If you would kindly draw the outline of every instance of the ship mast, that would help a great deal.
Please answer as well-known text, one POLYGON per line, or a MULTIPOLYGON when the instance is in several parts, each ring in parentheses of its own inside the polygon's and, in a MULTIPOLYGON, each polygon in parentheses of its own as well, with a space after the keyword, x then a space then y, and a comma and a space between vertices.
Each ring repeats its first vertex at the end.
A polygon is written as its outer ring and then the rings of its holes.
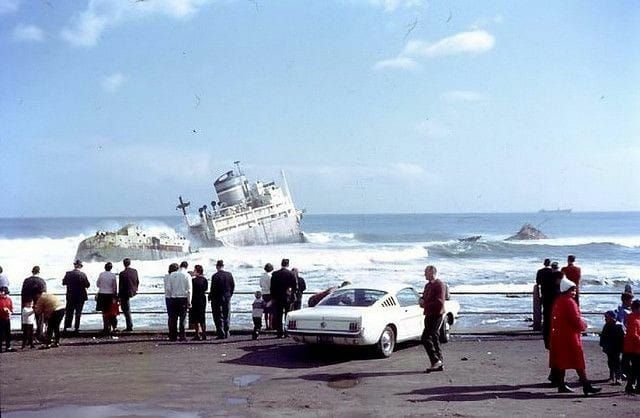
POLYGON ((180 204, 178 205, 177 205, 176 209, 178 209, 182 210, 184 216, 188 215, 187 214, 186 209, 190 204, 190 202, 184 202, 182 196, 179 196, 179 200, 180 204))
POLYGON ((240 167, 240 161, 238 160, 236 161, 234 161, 234 165, 235 165, 240 176, 243 176, 243 173, 240 167))

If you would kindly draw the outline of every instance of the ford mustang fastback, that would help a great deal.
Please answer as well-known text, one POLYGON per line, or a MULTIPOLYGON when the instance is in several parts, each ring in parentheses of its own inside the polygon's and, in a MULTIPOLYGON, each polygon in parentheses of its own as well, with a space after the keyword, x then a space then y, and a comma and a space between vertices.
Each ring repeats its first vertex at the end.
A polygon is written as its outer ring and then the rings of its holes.
MULTIPOLYGON (((384 357, 390 356, 398 342, 420 339, 424 328, 424 319, 423 310, 420 306, 420 295, 412 286, 400 283, 383 283, 365 285, 349 285, 341 288, 328 295, 313 307, 290 312, 287 317, 287 331, 296 341, 314 344, 328 344, 362 346, 374 346, 379 354, 384 357)), ((445 300, 445 318, 441 330, 440 341, 447 342, 449 329, 458 316, 459 305, 456 301, 445 300)))

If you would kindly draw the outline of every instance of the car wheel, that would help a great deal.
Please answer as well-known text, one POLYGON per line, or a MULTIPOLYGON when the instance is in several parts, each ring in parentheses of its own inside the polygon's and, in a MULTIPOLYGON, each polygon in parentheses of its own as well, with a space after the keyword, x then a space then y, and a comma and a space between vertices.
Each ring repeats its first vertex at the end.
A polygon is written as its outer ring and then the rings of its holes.
POLYGON ((395 332, 391 326, 386 326, 381 335, 376 347, 378 354, 382 357, 389 357, 393 353, 395 346, 395 332))
POLYGON ((439 342, 442 343, 446 343, 449 341, 450 337, 450 326, 449 322, 446 317, 445 317, 442 324, 440 328, 439 337, 439 342))

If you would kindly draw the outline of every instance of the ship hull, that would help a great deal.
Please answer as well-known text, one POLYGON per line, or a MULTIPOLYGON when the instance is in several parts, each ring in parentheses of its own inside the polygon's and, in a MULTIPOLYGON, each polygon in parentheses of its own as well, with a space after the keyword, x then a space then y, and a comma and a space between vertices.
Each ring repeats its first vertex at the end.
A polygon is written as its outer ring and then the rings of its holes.
POLYGON ((76 258, 84 262, 120 261, 125 258, 129 258, 135 260, 158 260, 188 255, 189 253, 178 246, 172 245, 143 245, 127 246, 123 245, 119 246, 96 237, 91 237, 81 242, 77 248, 76 258))
POLYGON ((219 233, 214 237, 210 237, 203 231, 201 227, 190 227, 190 233, 202 247, 223 246, 249 246, 278 244, 299 243, 307 242, 301 230, 299 220, 294 216, 289 216, 264 220, 249 227, 230 229, 219 233))

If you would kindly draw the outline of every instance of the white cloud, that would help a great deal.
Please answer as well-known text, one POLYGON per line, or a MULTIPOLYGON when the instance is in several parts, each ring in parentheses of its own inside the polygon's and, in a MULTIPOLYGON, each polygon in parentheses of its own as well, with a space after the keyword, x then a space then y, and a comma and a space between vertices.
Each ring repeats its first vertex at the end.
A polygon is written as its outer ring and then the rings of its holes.
POLYGON ((152 15, 159 15, 179 19, 187 19, 197 12, 200 7, 212 0, 155 0, 131 2, 127 1, 99 0, 90 0, 86 10, 74 17, 72 23, 61 31, 62 38, 74 46, 91 47, 96 45, 104 31, 127 20, 132 20, 152 15))
POLYGON ((455 102, 477 102, 483 100, 483 96, 479 93, 474 91, 453 90, 445 92, 441 95, 442 99, 448 102, 454 103, 455 102))
POLYGON ((103 78, 101 83, 104 90, 110 93, 114 92, 119 89, 119 87, 126 81, 126 77, 122 73, 118 72, 103 78))
POLYGON ((382 7, 388 12, 392 12, 400 8, 405 8, 418 7, 422 5, 422 0, 369 0, 371 4, 378 7, 382 7))
POLYGON ((4 14, 15 13, 18 9, 22 1, 23 0, 0 0, 0 15, 4 14))
POLYGON ((477 54, 486 52, 492 49, 495 44, 495 39, 489 32, 482 30, 473 30, 471 31, 461 32, 452 36, 441 39, 435 42, 430 42, 419 40, 412 40, 407 43, 401 53, 395 58, 380 61, 373 65, 373 70, 393 69, 414 70, 420 67, 415 58, 433 58, 437 57, 464 54, 477 54))
POLYGON ((400 56, 392 59, 384 60, 380 61, 374 64, 373 69, 378 70, 391 69, 395 69, 414 70, 419 69, 418 63, 412 58, 400 56))
POLYGON ((38 27, 34 25, 30 25, 18 24, 15 28, 13 32, 13 38, 18 41, 38 42, 42 42, 44 39, 44 32, 38 27))
POLYGON ((403 51, 402 55, 407 56, 420 56, 429 58, 434 57, 463 54, 468 53, 476 54, 485 52, 492 49, 495 44, 495 38, 490 34, 483 30, 475 30, 473 31, 462 32, 449 37, 444 38, 434 43, 417 40, 413 40, 408 42, 403 51))

